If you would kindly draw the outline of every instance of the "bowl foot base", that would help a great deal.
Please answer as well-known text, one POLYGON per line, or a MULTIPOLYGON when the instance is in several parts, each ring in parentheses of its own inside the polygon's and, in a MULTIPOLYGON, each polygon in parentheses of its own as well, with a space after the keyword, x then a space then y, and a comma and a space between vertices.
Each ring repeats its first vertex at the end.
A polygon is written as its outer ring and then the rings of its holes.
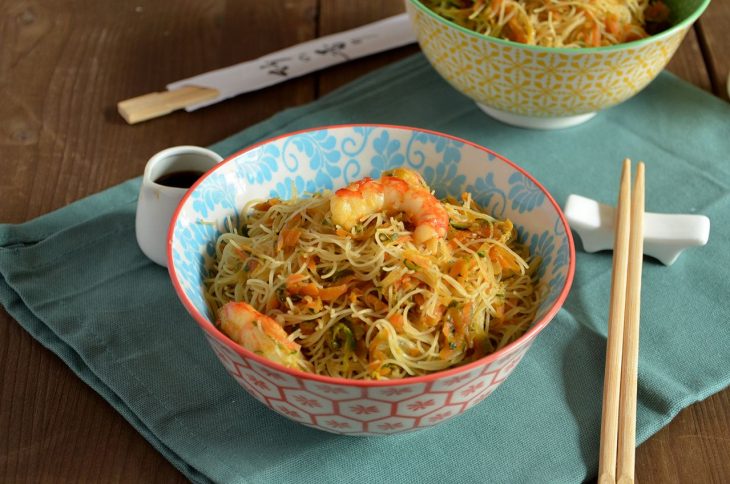
POLYGON ((521 115, 499 110, 479 103, 476 105, 487 114, 492 117, 503 123, 523 128, 547 130, 560 129, 572 127, 583 123, 594 117, 598 113, 594 112, 572 116, 556 117, 536 117, 521 115))

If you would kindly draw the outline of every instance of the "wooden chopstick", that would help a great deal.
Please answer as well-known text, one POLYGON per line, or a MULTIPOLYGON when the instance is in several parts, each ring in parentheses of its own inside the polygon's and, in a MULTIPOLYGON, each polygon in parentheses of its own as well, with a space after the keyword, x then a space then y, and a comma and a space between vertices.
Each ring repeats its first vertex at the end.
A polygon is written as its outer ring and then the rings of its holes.
POLYGON ((619 419, 617 482, 621 484, 634 482, 637 391, 641 278, 643 255, 644 189, 644 164, 639 161, 632 196, 628 273, 623 345, 619 419))
POLYGON ((639 309, 643 248, 644 176, 644 163, 638 164, 634 190, 631 195, 631 162, 626 158, 623 165, 617 211, 609 316, 601 430, 598 483, 603 484, 614 484, 617 478, 619 483, 634 482, 635 423, 636 419, 636 392, 638 349, 639 309))
POLYGON ((601 427, 598 484, 615 484, 616 474, 620 383, 625 303, 629 250, 631 171, 631 161, 625 158, 621 177, 620 188, 616 214, 616 230, 614 238, 614 247, 607 344, 603 396, 603 409, 601 427))
POLYGON ((119 114, 130 124, 134 124, 165 115, 187 106, 217 98, 221 94, 216 89, 197 86, 184 86, 174 90, 151 93, 122 101, 117 104, 119 114))

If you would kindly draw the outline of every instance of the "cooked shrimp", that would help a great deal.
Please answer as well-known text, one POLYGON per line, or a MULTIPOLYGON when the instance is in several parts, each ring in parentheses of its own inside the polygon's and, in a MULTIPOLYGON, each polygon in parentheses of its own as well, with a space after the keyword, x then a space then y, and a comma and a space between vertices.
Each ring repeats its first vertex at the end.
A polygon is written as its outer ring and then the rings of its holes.
POLYGON ((333 223, 349 230, 363 218, 380 211, 391 212, 402 212, 415 227, 413 238, 416 243, 426 242, 434 238, 446 236, 449 220, 448 215, 442 204, 431 193, 420 175, 410 169, 400 168, 385 174, 377 181, 367 178, 357 181, 342 189, 337 190, 330 203, 333 223))
POLYGON ((295 368, 305 368, 306 364, 300 349, 300 345, 288 339, 286 331, 273 319, 261 313, 245 302, 229 302, 220 308, 218 315, 220 328, 231 339, 247 349, 288 367, 295 368))
POLYGON ((407 182, 410 186, 415 187, 429 188, 422 176, 417 172, 413 170, 406 168, 401 167, 389 170, 382 173, 382 176, 393 177, 402 179, 407 182))

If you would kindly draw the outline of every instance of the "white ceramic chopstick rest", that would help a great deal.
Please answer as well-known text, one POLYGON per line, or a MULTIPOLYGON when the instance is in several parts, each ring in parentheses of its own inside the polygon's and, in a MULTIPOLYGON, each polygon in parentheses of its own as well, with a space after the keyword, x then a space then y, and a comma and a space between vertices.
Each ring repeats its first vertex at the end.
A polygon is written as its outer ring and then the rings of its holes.
MULTIPOLYGON (((657 259, 667 266, 672 265, 686 248, 706 245, 710 230, 710 219, 703 215, 647 213, 644 219, 644 253, 657 259)), ((586 253, 613 249, 615 225, 615 208, 576 194, 570 194, 566 200, 564 212, 569 224, 579 235, 586 253)))

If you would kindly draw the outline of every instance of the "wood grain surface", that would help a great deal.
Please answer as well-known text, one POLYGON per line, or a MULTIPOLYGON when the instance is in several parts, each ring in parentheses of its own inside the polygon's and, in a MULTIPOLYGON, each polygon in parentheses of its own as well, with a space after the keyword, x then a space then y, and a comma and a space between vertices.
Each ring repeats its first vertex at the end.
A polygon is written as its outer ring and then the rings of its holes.
MULTIPOLYGON (((138 175, 150 155, 167 146, 183 144, 208 145, 287 108, 306 103, 367 72, 417 51, 411 46, 342 65, 220 103, 194 113, 179 112, 151 122, 129 127, 115 112, 117 101, 163 88, 165 83, 246 60, 314 37, 350 28, 402 11, 401 1, 286 0, 277 2, 208 0, 0 0, 0 223, 20 223, 138 175)), ((113 409, 55 356, 30 337, 4 310, 0 308, 0 482, 185 482, 184 478, 113 409)), ((642 483, 730 482, 730 389, 683 410, 671 423, 637 449, 637 480, 642 483)), ((668 69, 700 88, 727 99, 726 81, 730 66, 730 0, 715 0, 684 42, 668 69)))

